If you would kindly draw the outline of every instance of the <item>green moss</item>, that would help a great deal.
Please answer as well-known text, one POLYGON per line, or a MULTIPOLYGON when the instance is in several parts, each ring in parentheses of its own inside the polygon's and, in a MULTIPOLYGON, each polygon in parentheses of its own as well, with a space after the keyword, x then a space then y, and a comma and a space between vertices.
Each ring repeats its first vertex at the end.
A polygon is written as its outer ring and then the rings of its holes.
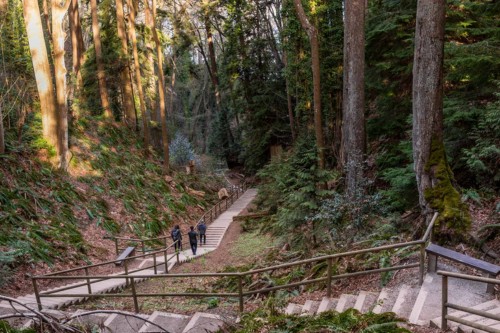
POLYGON ((443 141, 433 138, 431 146, 431 152, 430 157, 425 169, 426 172, 430 172, 437 181, 435 185, 425 190, 425 198, 432 208, 437 210, 440 214, 436 223, 443 229, 447 229, 452 232, 462 232, 468 229, 471 223, 467 205, 461 201, 461 197, 459 193, 452 184, 453 180, 453 173, 447 162, 443 141))

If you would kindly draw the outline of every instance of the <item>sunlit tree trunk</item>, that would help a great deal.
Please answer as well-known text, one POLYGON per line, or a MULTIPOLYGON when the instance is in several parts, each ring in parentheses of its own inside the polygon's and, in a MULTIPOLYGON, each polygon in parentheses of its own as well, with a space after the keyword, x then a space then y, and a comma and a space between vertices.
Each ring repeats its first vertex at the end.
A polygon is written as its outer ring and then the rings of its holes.
POLYGON ((365 147, 364 92, 364 77, 365 39, 364 35, 365 9, 365 0, 350 0, 345 2, 344 36, 343 103, 343 136, 344 152, 346 171, 346 180, 347 194, 352 197, 359 189, 360 183, 363 173, 363 166, 365 147))
MULTIPOLYGON (((157 93, 157 85, 155 75, 154 51, 154 47, 151 34, 145 37, 146 54, 148 71, 149 75, 147 93, 147 98, 152 122, 156 126, 149 126, 151 135, 151 141, 156 150, 162 151, 161 140, 161 129, 158 129, 158 124, 160 124, 160 118, 158 114, 156 99, 157 93)), ((154 26, 151 10, 147 7, 145 7, 145 23, 150 33, 152 33, 154 26)))
POLYGON ((84 47, 82 30, 80 20, 78 0, 71 0, 69 11, 69 24, 71 36, 72 46, 72 53, 73 71, 76 81, 76 88, 77 90, 81 88, 83 84, 83 81, 80 69, 84 61, 84 55, 85 49, 84 47))
POLYGON ((63 21, 72 0, 66 0, 64 5, 60 5, 58 1, 51 1, 52 9, 52 35, 54 59, 54 66, 57 108, 58 140, 57 149, 59 160, 59 168, 65 170, 67 169, 69 160, 68 157, 69 153, 68 144, 68 118, 66 94, 67 90, 66 81, 66 74, 67 72, 64 59, 65 49, 64 51, 65 34, 66 36, 63 26, 63 21))
POLYGON ((109 119, 113 119, 113 114, 110 106, 105 75, 105 70, 103 61, 102 56, 102 49, 100 35, 100 31, 98 19, 98 13, 97 0, 90 0, 90 4, 92 20, 92 25, 93 37, 97 69, 97 74, 99 86, 99 92, 102 106, 104 113, 105 118, 109 119))
POLYGON ((57 147, 58 143, 57 118, 56 99, 47 50, 45 41, 43 31, 38 2, 29 0, 23 0, 23 13, 33 65, 39 98, 42 117, 42 128, 44 138, 52 145, 57 147))
POLYGON ((413 156, 420 203, 423 214, 429 219, 435 209, 441 213, 439 219, 448 222, 448 227, 452 229, 466 229, 470 223, 470 219, 466 205, 462 203, 458 192, 453 185, 453 174, 448 164, 444 148, 443 129, 443 60, 444 48, 446 0, 419 0, 417 8, 414 58, 413 73, 413 156))
POLYGON ((120 74, 123 94, 124 112, 124 119, 127 126, 132 127, 136 126, 136 120, 132 87, 130 71, 128 49, 127 37, 124 16, 123 0, 116 0, 116 8, 117 26, 118 36, 121 42, 121 48, 124 65, 120 74))
POLYGON ((130 11, 129 28, 132 45, 134 61, 135 74, 137 89, 139 96, 140 107, 143 125, 144 137, 144 150, 145 156, 149 155, 150 138, 150 134, 148 126, 148 121, 146 111, 144 92, 142 85, 142 78, 140 68, 139 57, 137 47, 137 41, 135 27, 135 10, 132 4, 132 0, 127 0, 127 4, 130 11))
POLYGON ((316 28, 308 19, 302 5, 301 0, 294 0, 295 8, 303 29, 305 30, 309 38, 311 50, 312 71, 313 77, 313 90, 314 112, 314 119, 316 140, 316 144, 318 152, 318 167, 324 170, 325 166, 324 138, 322 124, 321 95, 320 70, 319 48, 318 33, 316 28))
MULTIPOLYGON (((163 71, 163 57, 161 45, 155 26, 153 26, 151 30, 152 30, 153 38, 156 46, 156 50, 158 67, 158 92, 160 112, 161 119, 162 135, 162 141, 164 160, 163 171, 166 175, 170 171, 169 158, 168 131, 166 119, 165 100, 165 81, 163 71)), ((152 0, 152 22, 155 23, 156 13, 156 0, 152 0)), ((145 3, 146 3, 145 10, 150 10, 149 5, 149 0, 146 0, 145 3)))

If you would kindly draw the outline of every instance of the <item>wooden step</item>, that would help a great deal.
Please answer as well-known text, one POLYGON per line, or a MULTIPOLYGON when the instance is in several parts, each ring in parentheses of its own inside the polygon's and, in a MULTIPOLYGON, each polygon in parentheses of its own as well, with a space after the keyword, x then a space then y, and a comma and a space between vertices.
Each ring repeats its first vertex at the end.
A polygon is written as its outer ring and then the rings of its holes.
POLYGON ((206 333, 219 332, 223 331, 226 326, 225 322, 224 322, 222 317, 214 314, 212 314, 197 312, 199 313, 195 313, 191 319, 182 331, 182 333, 206 333))
POLYGON ((143 323, 142 327, 138 331, 139 333, 150 332, 161 332, 182 333, 189 321, 189 316, 177 314, 155 311, 149 316, 148 320, 164 329, 164 331, 161 330, 156 326, 149 323, 143 323))
POLYGON ((366 313, 372 310, 376 305, 378 294, 372 292, 364 291, 360 291, 356 300, 354 307, 356 309, 362 313, 366 313))
POLYGON ((317 314, 319 314, 326 311, 329 311, 335 308, 338 302, 338 300, 337 298, 333 298, 323 297, 322 301, 321 301, 317 311, 317 314))
POLYGON ((349 294, 342 294, 340 297, 335 309, 338 312, 343 312, 350 308, 353 308, 355 304, 357 296, 349 294))

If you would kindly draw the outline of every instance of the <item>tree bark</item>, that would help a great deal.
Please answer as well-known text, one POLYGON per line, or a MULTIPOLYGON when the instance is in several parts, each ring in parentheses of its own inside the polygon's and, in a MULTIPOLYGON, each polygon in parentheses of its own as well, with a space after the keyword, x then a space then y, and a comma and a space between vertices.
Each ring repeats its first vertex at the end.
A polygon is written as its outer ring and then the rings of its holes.
POLYGON ((464 230, 470 225, 470 219, 466 205, 462 203, 459 193, 453 186, 453 174, 447 162, 444 146, 443 133, 443 66, 446 0, 419 0, 417 8, 414 58, 413 71, 413 132, 412 136, 414 167, 419 195, 419 201, 423 214, 429 218, 435 209, 440 212, 439 221, 447 221, 449 229, 464 230))
POLYGON ((102 49, 100 35, 100 31, 98 19, 98 13, 97 0, 90 0, 91 13, 92 19, 92 27, 94 44, 96 61, 97 69, 97 74, 99 86, 99 90, 102 107, 104 111, 104 117, 110 120, 114 118, 110 106, 107 87, 105 75, 105 70, 102 55, 102 49))
POLYGON ((116 0, 116 6, 117 28, 118 36, 121 42, 121 48, 124 65, 120 74, 123 94, 124 112, 124 120, 128 127, 132 128, 132 127, 136 126, 136 120, 132 84, 131 80, 127 38, 124 16, 123 0, 116 0))
MULTIPOLYGON (((292 138, 292 143, 295 142, 297 135, 296 136, 295 126, 294 111, 293 109, 292 96, 290 92, 290 88, 289 79, 287 75, 285 75, 285 83, 287 99, 287 103, 288 115, 290 127, 292 138)), ((283 61, 285 68, 288 64, 286 51, 283 51, 283 61)))
POLYGON ((56 101, 53 82, 45 40, 42 25, 38 3, 37 1, 23 0, 23 14, 25 22, 28 40, 39 97, 42 117, 42 128, 44 138, 52 145, 56 147, 58 146, 57 116, 56 101))
POLYGON ((343 118, 344 122, 343 133, 344 152, 345 156, 347 194, 351 197, 358 191, 363 172, 363 164, 365 149, 365 131, 364 108, 364 66, 365 50, 364 45, 365 0, 351 0, 345 2, 344 56, 343 103, 343 118))
POLYGON ((130 11, 129 29, 132 43, 134 62, 135 74, 137 89, 139 96, 140 107, 141 111, 141 115, 143 124, 144 140, 144 153, 146 157, 149 156, 150 135, 146 110, 144 91, 142 85, 142 78, 140 68, 139 58, 137 46, 137 41, 135 27, 135 11, 132 5, 132 0, 127 0, 127 4, 130 11))
POLYGON ((294 0, 295 8, 303 29, 305 30, 309 38, 311 50, 312 71, 313 77, 313 91, 314 113, 314 121, 316 140, 316 144, 318 152, 318 165, 320 169, 325 169, 325 148, 322 124, 321 95, 320 70, 319 47, 318 32, 315 26, 311 24, 302 6, 301 0, 294 0))
POLYGON ((64 51, 65 35, 66 35, 63 26, 63 21, 72 0, 65 0, 64 5, 60 5, 58 1, 52 1, 52 35, 54 59, 54 65, 57 111, 57 144, 56 148, 59 160, 59 168, 65 170, 67 169, 69 161, 68 132, 68 125, 66 91, 66 74, 67 72, 64 59, 65 49, 64 51))
MULTIPOLYGON (((158 91, 160 111, 161 122, 162 130, 162 142, 164 159, 163 168, 163 172, 167 175, 170 171, 169 158, 168 131, 166 118, 165 101, 165 81, 163 71, 163 56, 162 52, 161 45, 155 26, 152 26, 152 31, 154 42, 155 40, 158 68, 158 91)), ((152 21, 154 24, 156 17, 156 0, 152 0, 152 21)), ((146 5, 145 8, 147 11, 151 10, 149 7, 149 0, 145 1, 146 5)))
POLYGON ((79 10, 78 0, 71 0, 69 11, 69 26, 71 35, 72 47, 72 53, 73 71, 76 81, 76 90, 79 90, 83 86, 83 81, 80 69, 83 64, 84 60, 84 54, 85 50, 83 41, 83 37, 80 19, 79 10))

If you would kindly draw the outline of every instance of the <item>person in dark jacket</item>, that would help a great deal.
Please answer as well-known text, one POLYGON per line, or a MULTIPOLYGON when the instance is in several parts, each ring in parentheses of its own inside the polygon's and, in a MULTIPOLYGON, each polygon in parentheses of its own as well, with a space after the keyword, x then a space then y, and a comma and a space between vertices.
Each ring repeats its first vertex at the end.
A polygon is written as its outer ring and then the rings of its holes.
POLYGON ((203 241, 203 244, 206 244, 206 230, 207 228, 204 220, 201 220, 197 227, 197 228, 199 235, 200 247, 202 244, 203 241))
POLYGON ((193 225, 192 227, 191 225, 190 230, 188 233, 190 245, 194 256, 195 255, 196 255, 198 237, 198 233, 195 231, 193 225))
POLYGON ((178 250, 182 251, 182 236, 179 225, 177 225, 172 229, 171 233, 171 237, 174 242, 174 247, 176 251, 178 250))

